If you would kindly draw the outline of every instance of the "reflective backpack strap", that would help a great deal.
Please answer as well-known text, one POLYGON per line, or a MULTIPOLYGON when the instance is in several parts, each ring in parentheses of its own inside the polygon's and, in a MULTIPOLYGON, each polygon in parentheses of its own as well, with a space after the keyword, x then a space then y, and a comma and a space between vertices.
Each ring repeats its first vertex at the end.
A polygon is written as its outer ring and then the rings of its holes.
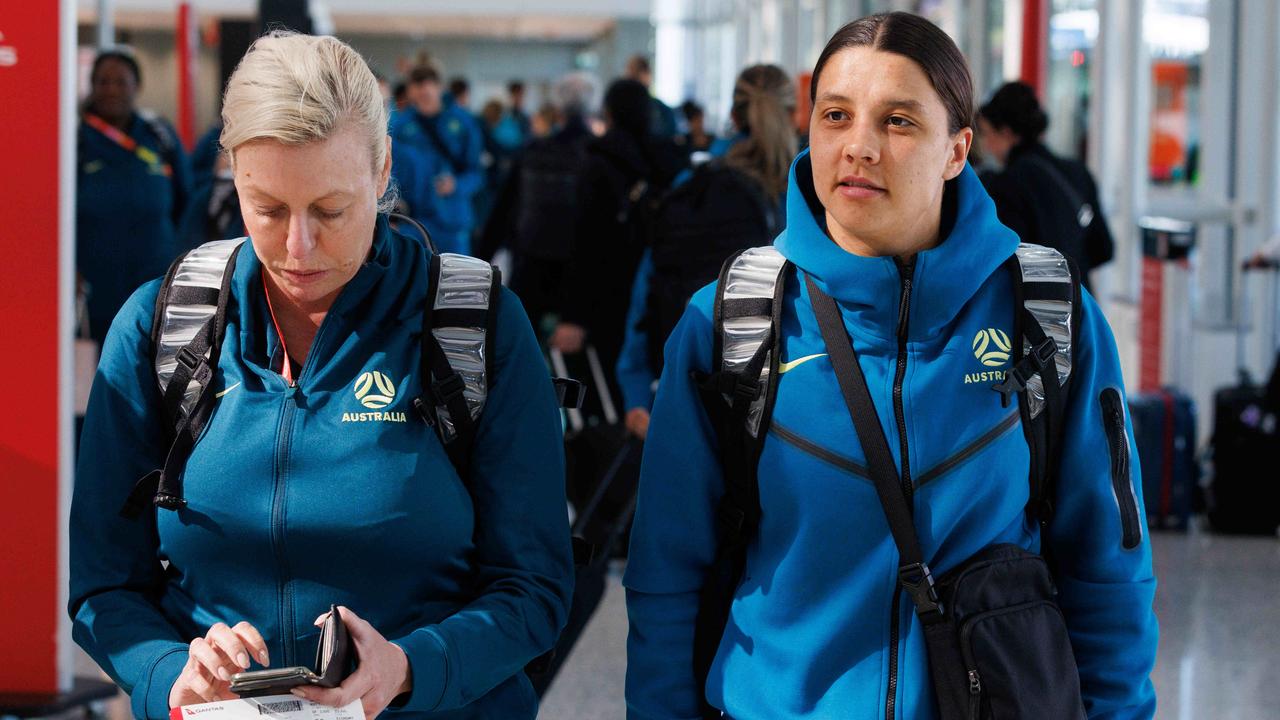
MULTIPOLYGON (((711 373, 694 375, 702 400, 718 438, 725 491, 716 511, 717 554, 702 586, 694 635, 693 668, 698 687, 704 687, 728 619, 729 609, 743 572, 747 544, 756 532, 760 514, 757 467, 775 398, 782 305, 781 301, 788 264, 772 247, 748 249, 729 258, 722 268, 713 309, 713 345, 711 373), (732 340, 727 333, 729 326, 736 332, 732 340)), ((704 718, 719 718, 721 712, 702 699, 702 713, 704 718)))
POLYGON ((182 476, 186 461, 212 413, 214 371, 218 365, 231 297, 231 286, 241 241, 218 241, 189 252, 172 265, 162 285, 153 316, 153 365, 161 391, 161 410, 167 424, 173 428, 173 436, 162 468, 150 472, 136 483, 120 512, 123 517, 136 518, 146 509, 148 498, 158 508, 177 510, 187 505, 183 495, 182 476), (201 322, 188 342, 179 344, 189 331, 176 326, 180 323, 201 322), (161 372, 161 365, 174 364, 172 371, 161 372))
POLYGON ((423 394, 414 401, 414 407, 425 421, 434 428, 459 476, 467 480, 479 417, 485 404, 494 361, 492 349, 500 281, 496 268, 481 260, 461 255, 446 253, 432 257, 421 344, 423 394))
POLYGON ((159 363, 160 341, 169 300, 169 294, 172 287, 174 278, 180 268, 188 253, 182 253, 170 265, 163 280, 156 299, 153 311, 150 335, 153 367, 159 363))
POLYGON ((1002 382, 995 386, 1005 405, 1016 393, 1025 434, 1031 451, 1030 491, 1027 512, 1042 524, 1047 524, 1052 517, 1055 480, 1060 459, 1067 398, 1079 323, 1080 281, 1078 271, 1060 252, 1025 243, 1005 264, 1011 275, 1014 298, 1014 344, 1013 365, 1002 382))

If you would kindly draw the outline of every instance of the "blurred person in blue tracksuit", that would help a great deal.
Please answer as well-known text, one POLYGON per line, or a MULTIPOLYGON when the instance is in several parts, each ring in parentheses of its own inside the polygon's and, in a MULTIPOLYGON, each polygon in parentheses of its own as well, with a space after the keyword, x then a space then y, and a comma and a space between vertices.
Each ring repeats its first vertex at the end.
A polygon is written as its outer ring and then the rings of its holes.
POLYGON ((76 220, 76 265, 82 281, 87 284, 90 336, 100 343, 121 305, 140 284, 162 273, 178 250, 177 230, 191 189, 191 172, 188 158, 171 125, 149 111, 137 109, 136 101, 142 80, 138 63, 131 53, 119 48, 101 52, 94 60, 90 76, 91 86, 77 131, 76 220))
POLYGON ((392 119, 391 132, 396 155, 394 173, 412 216, 424 224, 442 252, 469 253, 474 217, 472 198, 482 188, 485 178, 481 162, 484 141, 478 122, 471 114, 454 103, 445 103, 439 73, 431 66, 419 66, 411 71, 408 79, 411 104, 392 119))

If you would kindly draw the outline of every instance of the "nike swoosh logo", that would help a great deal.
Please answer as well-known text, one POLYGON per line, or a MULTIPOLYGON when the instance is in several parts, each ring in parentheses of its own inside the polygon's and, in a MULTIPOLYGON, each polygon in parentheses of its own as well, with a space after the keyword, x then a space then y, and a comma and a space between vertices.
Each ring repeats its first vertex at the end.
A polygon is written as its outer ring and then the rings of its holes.
POLYGON ((827 356, 823 353, 806 356, 789 362, 782 362, 779 366, 779 374, 784 374, 796 368, 805 363, 818 358, 827 356))
POLYGON ((215 394, 215 399, 220 398, 238 388, 241 384, 241 382, 237 382, 236 384, 221 391, 215 394))

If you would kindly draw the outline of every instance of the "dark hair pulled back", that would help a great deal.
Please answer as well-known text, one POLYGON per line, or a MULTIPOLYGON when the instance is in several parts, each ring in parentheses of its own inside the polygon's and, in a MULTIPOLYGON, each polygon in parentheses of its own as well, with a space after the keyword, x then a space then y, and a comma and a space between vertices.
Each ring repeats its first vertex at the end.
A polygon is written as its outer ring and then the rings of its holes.
POLYGON ((647 88, 639 82, 631 79, 619 79, 610 84, 605 93, 604 106, 608 113, 613 126, 634 136, 639 141, 646 139, 650 131, 650 119, 651 97, 647 88))
POLYGON ((1005 84, 996 91, 988 102, 979 109, 978 114, 997 129, 1008 128, 1023 141, 1037 140, 1048 127, 1048 118, 1037 98, 1034 89, 1022 82, 1011 82, 1005 84))
POLYGON ((821 72, 832 56, 848 48, 867 47, 904 56, 915 62, 925 73, 947 109, 949 132, 953 133, 970 126, 973 112, 973 86, 967 62, 952 39, 938 27, 926 19, 910 13, 894 12, 869 16, 849 23, 836 32, 825 46, 814 67, 810 89, 810 100, 814 102, 821 72))

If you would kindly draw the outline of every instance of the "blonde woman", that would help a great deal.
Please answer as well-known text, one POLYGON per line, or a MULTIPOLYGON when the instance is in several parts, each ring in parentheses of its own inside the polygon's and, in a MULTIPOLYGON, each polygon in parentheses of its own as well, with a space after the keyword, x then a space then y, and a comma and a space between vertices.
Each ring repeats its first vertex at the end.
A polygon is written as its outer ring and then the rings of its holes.
POLYGON ((572 583, 571 549, 564 516, 563 461, 554 393, 527 320, 514 296, 492 284, 482 411, 466 424, 467 405, 450 419, 432 401, 475 400, 473 376, 453 396, 437 371, 424 372, 424 354, 437 345, 424 340, 424 315, 436 300, 432 262, 488 268, 456 255, 439 262, 421 242, 391 232, 385 214, 391 164, 386 112, 373 75, 360 55, 334 38, 278 33, 259 38, 233 74, 224 99, 222 144, 230 157, 250 239, 230 251, 219 349, 176 354, 210 391, 179 415, 176 435, 195 442, 181 467, 171 461, 180 448, 157 377, 179 295, 159 280, 144 285, 129 299, 107 337, 84 428, 71 522, 71 613, 76 641, 131 695, 134 715, 161 719, 179 705, 234 698, 229 681, 237 671, 309 665, 317 642, 316 618, 336 604, 354 643, 360 665, 337 688, 294 688, 293 694, 331 706, 361 700, 367 718, 391 709, 409 717, 534 718, 537 702, 522 668, 553 645, 567 615, 572 583), (461 454, 436 433, 442 423, 469 432, 470 452, 461 454), (152 316, 163 291, 171 311, 152 316))

